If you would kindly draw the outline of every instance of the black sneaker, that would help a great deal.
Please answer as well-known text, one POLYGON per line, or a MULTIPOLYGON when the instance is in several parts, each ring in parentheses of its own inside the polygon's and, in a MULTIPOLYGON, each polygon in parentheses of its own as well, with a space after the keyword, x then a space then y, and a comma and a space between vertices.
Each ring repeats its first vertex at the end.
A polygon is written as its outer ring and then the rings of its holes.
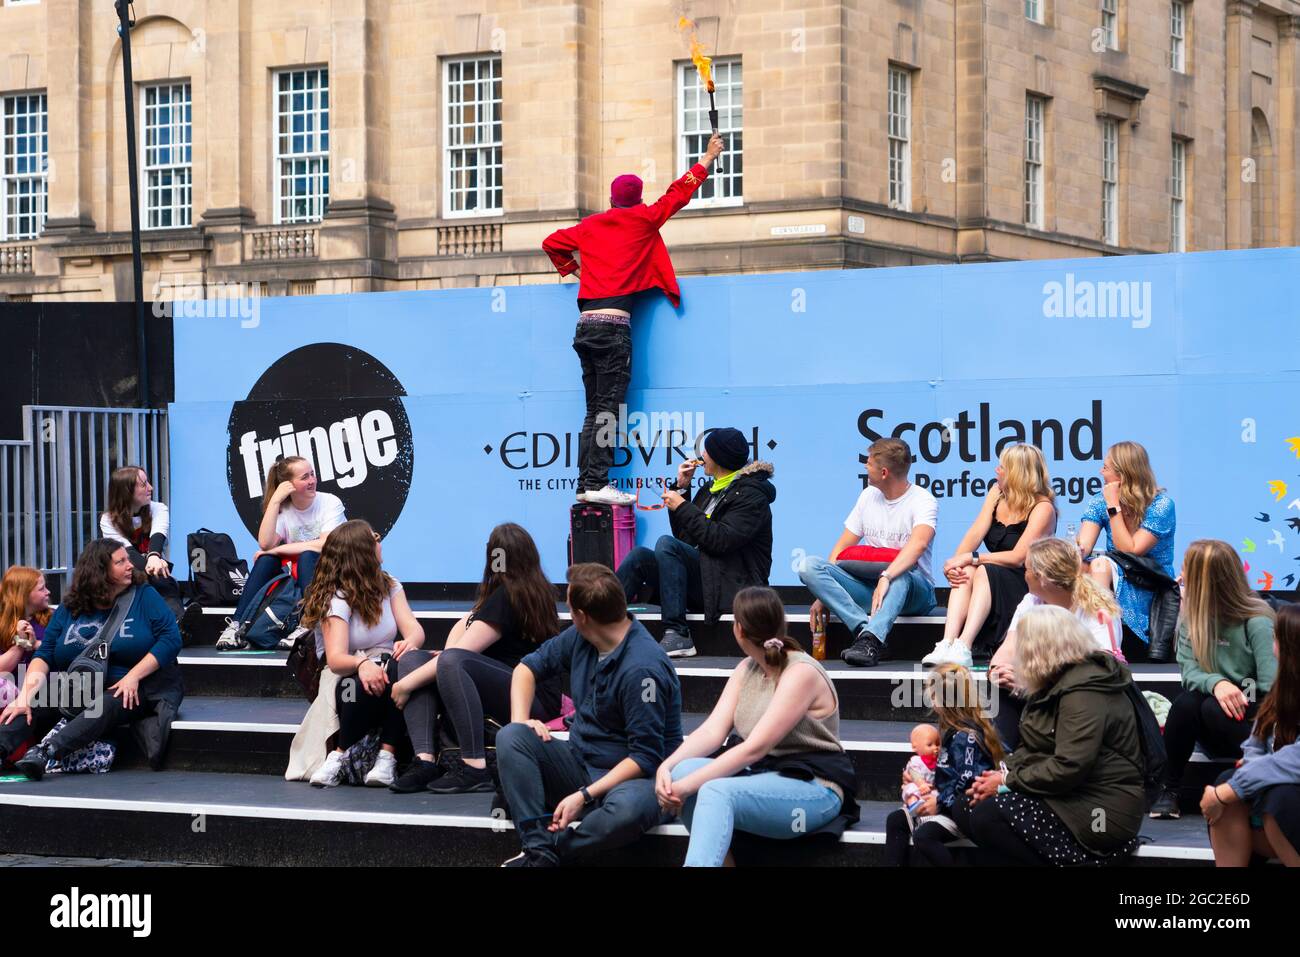
POLYGON ((855 667, 875 667, 880 661, 884 646, 874 635, 864 630, 859 632, 859 636, 852 646, 844 651, 841 657, 848 664, 855 667))
POLYGON ((427 761, 416 758, 410 763, 406 769, 389 787, 391 792, 403 794, 420 792, 426 790, 427 786, 444 773, 445 769, 437 761, 427 761))
POLYGON ((492 792, 496 788, 488 768, 475 768, 459 760, 454 767, 431 782, 426 789, 434 794, 450 794, 492 792))
POLYGON ((520 853, 502 863, 501 868, 522 867, 557 867, 559 863, 544 855, 522 850, 520 853))
POLYGON ((1158 798, 1152 803, 1149 813, 1149 818, 1156 819, 1175 820, 1180 818, 1181 814, 1178 803, 1178 795, 1176 790, 1166 786, 1161 792, 1158 798))
POLYGON ((33 745, 14 765, 16 771, 33 781, 40 781, 43 777, 47 763, 50 758, 49 752, 39 745, 33 745))
POLYGON ((670 657, 674 658, 681 657, 691 657, 696 655, 697 651, 689 634, 682 634, 672 629, 668 629, 659 643, 664 652, 670 657))

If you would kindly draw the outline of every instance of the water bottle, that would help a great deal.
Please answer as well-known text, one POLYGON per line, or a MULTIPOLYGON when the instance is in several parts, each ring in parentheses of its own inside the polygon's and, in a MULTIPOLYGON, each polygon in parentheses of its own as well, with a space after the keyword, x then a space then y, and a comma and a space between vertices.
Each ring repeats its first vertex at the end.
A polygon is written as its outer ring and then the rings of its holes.
POLYGON ((811 616, 810 621, 810 628, 812 640, 812 657, 818 661, 824 661, 826 656, 826 642, 825 629, 822 616, 811 616))

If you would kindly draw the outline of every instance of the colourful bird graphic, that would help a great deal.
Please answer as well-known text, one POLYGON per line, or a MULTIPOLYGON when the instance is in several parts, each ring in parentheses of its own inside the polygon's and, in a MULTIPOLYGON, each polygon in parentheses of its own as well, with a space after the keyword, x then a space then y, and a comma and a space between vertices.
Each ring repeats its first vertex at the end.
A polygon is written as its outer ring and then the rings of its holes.
POLYGON ((1294 584, 1296 577, 1294 574, 1288 574, 1283 578, 1284 583, 1290 588, 1294 584))
POLYGON ((1254 553, 1256 549, 1256 544, 1251 538, 1245 538, 1242 543, 1242 548, 1245 553, 1254 553))
POLYGON ((1261 590, 1268 591, 1272 589, 1273 583, 1273 575, 1265 571, 1260 579, 1257 580, 1257 584, 1260 586, 1261 590))
POLYGON ((1274 545, 1278 548, 1280 553, 1284 551, 1284 539, 1282 534, 1278 529, 1273 529, 1273 535, 1266 544, 1270 545, 1274 545))
POLYGON ((1256 521, 1266 524, 1270 521, 1270 517, 1268 513, 1261 511, 1255 518, 1256 521))
POLYGON ((1281 480, 1274 480, 1269 482, 1269 487, 1270 493, 1274 495, 1276 501, 1281 501, 1285 496, 1288 490, 1287 483, 1281 480))
POLYGON ((1292 518, 1287 520, 1286 524, 1298 533, 1300 533, 1300 518, 1292 518))
POLYGON ((1293 500, 1288 504, 1287 509, 1289 510, 1294 509, 1300 512, 1300 498, 1298 498, 1293 500))
POLYGON ((1287 438, 1286 441, 1287 445, 1296 456, 1298 458, 1300 458, 1300 436, 1287 438))

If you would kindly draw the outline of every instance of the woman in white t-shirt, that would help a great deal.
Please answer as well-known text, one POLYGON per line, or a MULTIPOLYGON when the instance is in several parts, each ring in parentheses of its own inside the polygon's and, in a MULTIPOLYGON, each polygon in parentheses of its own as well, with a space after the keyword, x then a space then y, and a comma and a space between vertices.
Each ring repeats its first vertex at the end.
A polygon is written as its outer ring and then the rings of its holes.
MULTIPOLYGON (((235 650, 248 647, 248 643, 237 635, 238 624, 244 620, 257 593, 282 571, 284 559, 297 559, 297 582, 304 596, 311 584, 326 536, 346 521, 343 504, 336 495, 316 491, 317 478, 311 463, 303 457, 292 456, 276 461, 268 472, 262 517, 257 536, 259 547, 235 612, 216 643, 219 650, 235 650)), ((281 647, 292 647, 301 630, 281 640, 281 647)))
POLYGON ((426 635, 413 614, 400 583, 383 571, 380 539, 367 522, 355 520, 340 525, 326 540, 315 579, 304 600, 303 626, 316 629, 317 649, 334 680, 322 681, 320 695, 331 695, 338 720, 337 747, 309 779, 315 787, 333 787, 343 782, 345 752, 378 728, 381 748, 374 765, 364 776, 365 785, 385 788, 394 782, 396 768, 395 751, 407 736, 404 718, 392 700, 391 689, 398 659, 410 650, 421 648, 426 635))
POLYGON ((169 512, 166 505, 152 500, 154 490, 144 469, 134 464, 115 469, 110 475, 107 496, 107 510, 100 515, 99 528, 101 537, 115 541, 126 547, 128 556, 134 567, 148 575, 148 579, 179 620, 183 611, 179 587, 171 575, 171 566, 167 559, 169 527, 169 512))
POLYGON ((992 656, 988 678, 1000 698, 995 713, 995 725, 1008 751, 1013 751, 1019 744, 1018 728, 1023 699, 1015 694, 1017 683, 1013 662, 1015 653, 1017 624, 1029 609, 1046 605, 1058 606, 1072 612, 1080 621, 1101 650, 1111 653, 1121 660, 1122 620, 1119 607, 1111 593, 1097 585, 1082 565, 1078 548, 1074 543, 1058 538, 1045 538, 1034 542, 1026 552, 1025 579, 1029 592, 1014 611, 1005 640, 992 656))

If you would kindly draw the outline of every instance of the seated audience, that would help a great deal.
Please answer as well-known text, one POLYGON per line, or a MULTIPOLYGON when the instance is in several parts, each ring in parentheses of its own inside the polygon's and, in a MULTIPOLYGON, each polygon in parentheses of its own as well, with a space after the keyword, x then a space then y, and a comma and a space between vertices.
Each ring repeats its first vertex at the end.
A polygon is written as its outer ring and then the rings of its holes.
POLYGON ((656 791, 660 805, 667 813, 680 814, 690 834, 685 866, 716 867, 726 863, 735 830, 783 841, 822 829, 838 819, 857 821, 855 768, 839 742, 839 702, 835 688, 824 668, 787 635, 783 606, 775 590, 753 586, 736 594, 733 634, 745 660, 735 668, 710 716, 657 768, 656 791), (803 812, 803 829, 791 827, 794 814, 803 812), (734 733, 733 744, 711 758, 734 733))
POLYGON ((1043 453, 1034 445, 1018 444, 1009 446, 1001 453, 994 483, 979 514, 965 534, 953 556, 944 564, 944 572, 952 586, 947 609, 943 638, 921 662, 930 665, 951 662, 970 668, 974 645, 994 651, 1004 638, 1015 610, 1027 592, 1024 564, 1029 545, 1054 533, 1057 517, 1052 489, 1043 453), (988 552, 981 554, 977 547, 982 543, 988 552))
POLYGON ((942 735, 932 788, 922 796, 922 805, 912 809, 904 808, 891 812, 886 822, 886 863, 892 866, 920 865, 949 866, 956 862, 948 845, 961 838, 970 836, 970 808, 967 788, 984 772, 998 768, 1005 756, 997 734, 984 713, 975 683, 968 670, 959 665, 942 664, 927 677, 927 690, 931 706, 939 721, 942 735))
MULTIPOLYGON (((252 610, 252 604, 260 590, 283 571, 283 561, 293 558, 297 563, 296 579, 303 596, 309 590, 326 536, 346 520, 342 502, 336 495, 316 491, 317 478, 311 463, 305 458, 293 456, 275 461, 268 474, 263 505, 263 514, 257 535, 259 547, 235 612, 216 643, 219 650, 236 650, 249 647, 249 643, 238 635, 238 626, 252 610)), ((301 624, 299 629, 280 641, 280 647, 291 648, 299 636, 310 629, 301 624)))
POLYGON ((144 469, 133 464, 114 470, 109 479, 107 511, 101 514, 99 524, 101 537, 119 542, 126 547, 132 564, 147 575, 149 581, 179 619, 183 611, 179 587, 171 574, 171 566, 167 559, 169 524, 169 513, 166 505, 152 500, 153 488, 144 469))
POLYGON ((1300 734, 1300 604, 1285 606, 1278 612, 1273 645, 1278 664, 1275 682, 1260 705, 1251 735, 1243 745, 1243 758, 1235 769, 1222 773, 1215 785, 1205 787, 1200 808, 1207 822, 1217 867, 1247 866, 1254 854, 1266 859, 1276 857, 1289 867, 1300 866, 1300 744, 1297 739, 1300 734))
POLYGON ((1025 576, 1028 593, 1015 610, 1005 639, 993 655, 989 671, 990 684, 996 695, 995 724, 1004 745, 1011 752, 1019 745, 1019 722, 1024 699, 1015 692, 1014 656, 1016 628, 1024 613, 1033 608, 1050 605, 1070 610, 1089 631, 1099 649, 1114 654, 1122 660, 1119 610, 1110 592, 1097 586, 1082 565, 1077 548, 1073 543, 1057 538, 1043 538, 1033 543, 1026 553, 1025 576))
POLYGON ((7 705, 18 695, 17 683, 21 678, 19 671, 29 664, 34 653, 43 639, 46 627, 52 615, 49 602, 50 593, 43 576, 37 569, 24 566, 14 566, 6 571, 0 583, 0 707, 7 705))
POLYGON ((0 762, 29 740, 43 738, 62 718, 61 707, 80 709, 49 742, 31 746, 14 767, 30 779, 40 781, 49 760, 58 760, 106 736, 121 725, 132 723, 143 752, 154 769, 161 767, 172 721, 178 712, 184 692, 176 659, 182 645, 175 617, 157 593, 131 563, 125 547, 116 541, 100 539, 91 542, 78 558, 69 591, 50 620, 16 698, 0 714, 0 762), (109 623, 112 617, 119 622, 110 638, 106 672, 83 684, 66 671, 109 623))
MULTIPOLYGON (((1114 444, 1107 452, 1100 472, 1106 486, 1087 503, 1080 527, 1079 545, 1084 555, 1091 555, 1103 528, 1107 533, 1107 549, 1148 557, 1173 578, 1174 540, 1176 522, 1174 502, 1157 484, 1145 447, 1133 442, 1125 441, 1114 444)), ((1090 560, 1090 571, 1095 581, 1115 594, 1125 627, 1133 636, 1125 650, 1126 658, 1136 662, 1145 661, 1149 637, 1149 619, 1154 593, 1127 580, 1123 570, 1116 562, 1102 555, 1090 560)))
MULTIPOLYGON (((398 663, 399 679, 392 688, 393 701, 403 712, 416 758, 392 786, 395 792, 408 793, 427 789, 436 793, 490 792, 495 788, 486 761, 485 718, 504 726, 511 720, 510 695, 513 670, 523 658, 560 630, 553 587, 543 571, 536 545, 525 528, 508 522, 493 528, 487 543, 483 576, 472 611, 452 627, 443 652, 409 650, 398 663), (460 753, 444 774, 436 759, 438 726, 449 723, 460 753)), ((530 717, 546 722, 560 715, 562 691, 558 680, 538 685, 530 717)))
POLYGON ((661 536, 653 551, 642 546, 631 550, 617 571, 629 602, 648 601, 660 604, 665 633, 660 645, 670 657, 688 657, 696 654, 686 617, 688 610, 702 611, 710 625, 731 611, 735 593, 749 585, 767 585, 772 559, 772 526, 771 505, 776 496, 772 464, 760 461, 748 462, 750 448, 742 433, 732 427, 709 431, 703 439, 703 465, 713 481, 687 500, 697 461, 691 459, 680 466, 676 480, 661 495, 668 509, 672 536, 661 536))
POLYGON ((512 722, 496 736, 500 785, 524 850, 505 866, 552 866, 630 843, 662 820, 653 778, 664 758, 681 743, 681 692, 675 668, 643 625, 628 616, 623 586, 607 567, 587 562, 569 567, 567 599, 574 624, 522 659, 514 671, 511 690, 512 722), (537 686, 567 675, 576 709, 567 740, 556 739, 541 720, 532 717, 537 686))
POLYGON ((1183 688, 1173 702, 1164 726, 1167 760, 1164 790, 1149 810, 1152 818, 1179 818, 1178 792, 1187 765, 1197 744, 1212 758, 1240 758, 1242 742, 1249 736, 1259 702, 1272 688, 1277 668, 1274 646, 1274 611, 1249 588, 1239 556, 1227 542, 1200 539, 1189 544, 1183 559, 1184 598, 1177 640, 1177 655, 1183 688))
POLYGON ((1025 612, 1018 624, 1014 670, 1027 695, 1020 726, 1022 745, 1006 759, 1006 769, 983 772, 968 790, 972 806, 971 835, 981 850, 999 863, 1018 865, 1098 865, 1126 858, 1135 846, 1145 804, 1142 749, 1137 714, 1127 692, 1131 679, 1127 666, 1112 654, 1098 650, 1095 640, 1078 618, 1062 607, 1045 606, 1025 612))
POLYGON ((344 753, 378 729, 381 750, 363 780, 367 786, 385 787, 395 783, 396 749, 407 740, 405 725, 391 695, 391 665, 424 643, 424 631, 413 615, 400 583, 383 571, 381 540, 366 521, 352 520, 337 527, 326 537, 317 571, 303 604, 303 626, 316 630, 317 651, 324 659, 320 688, 312 708, 328 712, 331 705, 337 721, 324 721, 330 731, 338 727, 337 747, 325 756, 323 738, 306 734, 322 720, 309 712, 292 747, 314 750, 309 759, 325 758, 309 777, 312 786, 333 788, 344 781, 344 753))
POLYGON ((817 556, 805 558, 798 575, 815 599, 810 610, 810 626, 820 621, 824 630, 827 609, 835 614, 847 627, 855 640, 841 657, 855 667, 873 667, 882 659, 890 631, 898 616, 928 614, 936 603, 931 569, 933 540, 937 524, 937 502, 931 494, 908 480, 912 456, 906 441, 883 437, 869 447, 866 466, 868 486, 861 492, 827 560, 817 556), (850 573, 836 564, 845 548, 860 544, 893 553, 884 567, 871 579, 850 573))

